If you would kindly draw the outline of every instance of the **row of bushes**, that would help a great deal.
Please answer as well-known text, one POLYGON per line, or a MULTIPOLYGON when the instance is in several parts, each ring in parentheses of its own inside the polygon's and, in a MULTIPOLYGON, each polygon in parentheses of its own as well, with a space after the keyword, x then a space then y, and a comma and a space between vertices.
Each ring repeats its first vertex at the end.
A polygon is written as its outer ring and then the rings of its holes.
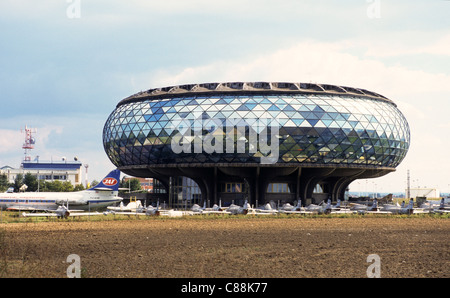
MULTIPOLYGON (((18 174, 16 177, 14 183, 9 183, 6 174, 0 175, 0 192, 6 192, 10 187, 14 188, 14 192, 18 192, 23 185, 27 185, 26 192, 34 192, 38 191, 43 192, 68 192, 82 190, 86 188, 81 184, 77 184, 74 187, 70 181, 64 181, 56 180, 52 181, 38 180, 36 176, 30 173, 24 174, 26 175, 18 174)), ((94 180, 93 185, 97 184, 94 180)))

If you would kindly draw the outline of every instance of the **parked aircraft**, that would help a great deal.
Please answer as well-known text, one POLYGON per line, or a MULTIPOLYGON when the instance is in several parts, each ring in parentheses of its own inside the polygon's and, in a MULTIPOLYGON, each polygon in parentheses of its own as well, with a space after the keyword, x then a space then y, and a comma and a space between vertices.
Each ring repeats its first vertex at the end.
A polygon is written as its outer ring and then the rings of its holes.
POLYGON ((270 203, 266 203, 265 205, 255 208, 249 208, 249 210, 251 214, 260 215, 271 215, 279 213, 277 212, 279 211, 273 208, 272 207, 270 203))
POLYGON ((391 212, 385 211, 380 211, 380 208, 379 210, 377 199, 374 199, 372 205, 356 204, 350 204, 352 205, 350 209, 351 210, 355 211, 355 213, 365 214, 368 213, 387 214, 391 214, 391 212))
POLYGON ((239 214, 247 214, 249 210, 249 205, 247 200, 246 199, 243 206, 232 204, 228 207, 224 213, 236 215, 239 214))
POLYGON ((219 213, 223 212, 223 208, 221 206, 221 202, 219 199, 219 205, 215 204, 214 204, 212 208, 207 208, 203 211, 205 212, 210 213, 214 213, 221 214, 219 213))
MULTIPOLYGON (((219 200, 219 205, 215 204, 214 204, 212 208, 205 208, 202 210, 202 214, 231 214, 231 212, 228 212, 228 209, 233 206, 233 205, 229 207, 222 207, 221 204, 221 200, 219 200)), ((234 206, 232 209, 232 211, 234 207, 235 208, 234 206)))
POLYGON ((0 208, 3 209, 17 211, 43 211, 56 210, 60 206, 65 204, 71 206, 76 206, 77 209, 84 210, 95 210, 104 208, 118 202, 122 201, 122 198, 118 197, 118 191, 120 176, 120 171, 116 169, 112 171, 97 185, 86 190, 74 192, 35 192, 13 193, 0 193, 0 208))
POLYGON ((130 202, 125 206, 122 201, 118 207, 113 206, 109 206, 107 207, 108 211, 121 212, 142 212, 143 208, 144 208, 140 200, 130 200, 130 202))
POLYGON ((204 212, 206 208, 206 202, 205 200, 204 205, 203 207, 199 206, 201 205, 195 204, 191 207, 191 212, 192 210, 193 214, 203 214, 203 210, 204 212))
POLYGON ((432 212, 437 213, 450 213, 450 208, 449 206, 445 204, 445 199, 443 198, 442 197, 439 207, 433 210, 432 212))
POLYGON ((395 214, 411 214, 414 212, 414 208, 413 206, 414 202, 412 198, 407 206, 405 206, 405 202, 402 202, 402 205, 396 205, 386 204, 380 209, 383 211, 389 212, 395 214))
POLYGON ((377 200, 375 198, 372 204, 372 205, 356 203, 350 203, 350 210, 357 211, 374 211, 378 210, 377 200))
POLYGON ((69 210, 66 206, 62 205, 55 210, 48 210, 48 212, 38 213, 31 213, 23 212, 22 215, 24 217, 52 217, 63 218, 67 218, 70 216, 86 216, 99 215, 102 213, 96 212, 78 212, 83 210, 69 210))
MULTIPOLYGON (((284 203, 286 204, 282 204, 284 205, 278 208, 278 209, 280 212, 287 211, 291 211, 295 210, 296 206, 294 206, 289 203, 284 203)), ((297 206, 299 205, 299 202, 301 207, 301 200, 299 200, 297 206)))
POLYGON ((342 206, 341 205, 341 201, 342 200, 338 199, 336 205, 332 206, 331 207, 331 214, 345 214, 354 213, 354 211, 350 210, 350 208, 342 206))
POLYGON ((178 217, 186 215, 193 212, 187 211, 179 211, 171 209, 172 210, 166 210, 160 209, 159 204, 159 200, 156 207, 151 206, 151 205, 147 207, 143 206, 138 203, 136 204, 138 205, 134 210, 126 211, 115 211, 113 210, 104 212, 103 214, 106 215, 110 214, 117 215, 132 215, 139 216, 143 215, 148 216, 159 216, 178 217))
POLYGON ((157 216, 161 215, 161 213, 159 207, 159 202, 158 200, 156 208, 151 205, 145 208, 145 215, 150 216, 157 216))
POLYGON ((327 214, 331 213, 331 201, 329 198, 327 202, 325 205, 323 201, 322 203, 318 205, 314 204, 311 204, 305 208, 305 211, 322 214, 327 214))
POLYGON ((169 209, 171 210, 164 210, 159 208, 159 200, 156 207, 151 206, 151 205, 145 208, 144 214, 147 216, 162 216, 175 217, 179 217, 190 214, 192 212, 188 211, 184 211, 169 209))
POLYGON ((295 206, 293 206, 288 203, 284 204, 278 211, 280 212, 278 213, 289 214, 311 214, 315 212, 308 210, 307 209, 301 206, 301 200, 298 200, 297 205, 295 206))

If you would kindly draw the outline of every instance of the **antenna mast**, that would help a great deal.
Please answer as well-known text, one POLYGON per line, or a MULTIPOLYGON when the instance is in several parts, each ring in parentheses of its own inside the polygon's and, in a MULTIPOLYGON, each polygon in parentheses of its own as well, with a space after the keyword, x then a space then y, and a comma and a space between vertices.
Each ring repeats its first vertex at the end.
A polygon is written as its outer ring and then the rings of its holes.
POLYGON ((22 131, 20 132, 25 133, 25 139, 24 143, 22 147, 24 150, 24 161, 31 161, 31 157, 29 153, 29 150, 34 149, 35 140, 33 136, 33 133, 37 133, 37 131, 36 129, 28 128, 26 125, 25 128, 20 130, 22 131))

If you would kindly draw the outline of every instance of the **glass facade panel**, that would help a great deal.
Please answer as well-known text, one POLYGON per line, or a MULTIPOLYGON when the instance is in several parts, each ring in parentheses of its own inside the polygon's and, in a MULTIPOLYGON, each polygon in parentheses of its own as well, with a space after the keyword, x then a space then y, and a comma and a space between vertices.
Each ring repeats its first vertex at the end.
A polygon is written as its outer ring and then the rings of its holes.
POLYGON ((268 193, 290 193, 290 191, 289 187, 287 183, 269 183, 267 190, 268 193))
POLYGON ((169 194, 169 205, 175 208, 183 209, 192 207, 192 205, 196 204, 200 204, 201 200, 201 191, 196 182, 188 177, 179 176, 177 177, 173 177, 171 178, 169 194))
POLYGON ((297 94, 254 96, 230 96, 211 94, 211 96, 185 96, 169 99, 148 99, 138 103, 126 103, 118 107, 109 117, 104 127, 103 138, 104 147, 111 161, 118 167, 137 164, 198 163, 259 163, 261 156, 265 156, 260 144, 253 142, 252 136, 260 137, 265 128, 275 125, 279 127, 279 137, 273 141, 279 146, 278 163, 294 164, 335 164, 395 167, 403 160, 409 148, 410 134, 407 121, 393 103, 364 97, 335 95, 317 95, 297 94), (177 137, 186 146, 182 152, 174 152, 172 140, 177 137), (208 119, 218 120, 222 124, 204 129, 208 119), (213 146, 214 152, 207 152, 205 144, 213 146), (227 136, 228 127, 234 127, 233 133, 227 136), (214 146, 223 146, 221 152, 214 146), (227 150, 227 146, 233 147, 234 151, 227 150), (204 143, 208 139, 212 143, 204 143))

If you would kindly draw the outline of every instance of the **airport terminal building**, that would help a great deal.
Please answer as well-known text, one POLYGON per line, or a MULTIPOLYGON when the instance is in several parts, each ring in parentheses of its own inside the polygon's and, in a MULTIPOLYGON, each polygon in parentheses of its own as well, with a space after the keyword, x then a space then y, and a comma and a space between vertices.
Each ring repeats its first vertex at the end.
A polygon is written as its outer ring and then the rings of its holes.
POLYGON ((166 187, 170 206, 175 208, 195 204, 203 204, 204 200, 210 205, 221 202, 224 206, 231 202, 242 204, 246 198, 253 205, 260 205, 271 200, 282 202, 294 202, 300 199, 304 205, 313 202, 317 203, 328 198, 334 200, 343 199, 348 185, 355 180, 379 177, 394 171, 407 154, 410 141, 410 133, 407 121, 393 101, 379 94, 364 89, 322 84, 271 82, 225 82, 174 86, 152 89, 132 95, 120 101, 107 120, 103 132, 103 142, 106 153, 114 165, 123 172, 132 176, 157 179, 166 187))
POLYGON ((45 181, 53 181, 57 180, 64 181, 69 181, 73 185, 82 184, 81 171, 82 163, 76 160, 72 161, 63 160, 55 161, 24 160, 21 164, 19 168, 14 168, 7 166, 0 168, 0 174, 5 174, 9 183, 14 183, 14 182, 18 174, 25 176, 28 172, 37 177, 38 180, 45 181))

